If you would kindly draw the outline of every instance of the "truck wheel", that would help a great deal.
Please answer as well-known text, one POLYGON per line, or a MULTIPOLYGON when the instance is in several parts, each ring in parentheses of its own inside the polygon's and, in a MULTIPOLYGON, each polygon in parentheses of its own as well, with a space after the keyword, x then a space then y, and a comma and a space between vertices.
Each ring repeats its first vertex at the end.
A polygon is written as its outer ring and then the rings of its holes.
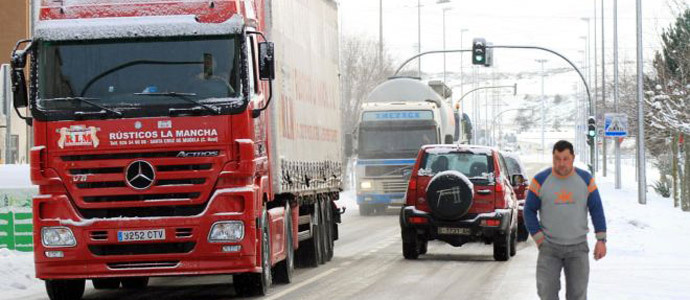
POLYGON ((325 255, 326 261, 331 261, 334 255, 334 228, 335 224, 333 216, 333 209, 331 201, 330 203, 330 198, 328 198, 327 203, 324 205, 325 209, 324 209, 326 217, 325 219, 326 237, 325 239, 326 251, 325 255))
POLYGON ((405 259, 414 260, 418 258, 420 254, 420 248, 419 241, 415 230, 411 228, 404 228, 401 235, 402 237, 402 245, 403 255, 405 259))
POLYGON ((518 226, 518 235, 517 240, 520 242, 528 241, 527 240, 529 236, 526 226, 525 227, 524 223, 520 223, 518 226))
POLYGON ((318 251, 319 249, 319 264, 325 264, 327 260, 327 223, 324 210, 324 203, 320 200, 317 210, 319 214, 319 221, 318 228, 317 232, 319 236, 318 251))
POLYGON ((45 284, 48 295, 51 300, 77 300, 81 299, 84 293, 85 287, 85 279, 78 279, 76 280, 45 280, 45 284))
POLYGON ((104 278, 100 279, 92 279, 92 283, 95 289, 99 290, 106 289, 116 289, 120 287, 120 280, 116 278, 104 278))
POLYGON ((511 257, 516 255, 517 251, 517 244, 518 230, 517 228, 511 231, 510 242, 510 255, 511 257))
POLYGON ((131 289, 138 290, 145 289, 148 285, 149 281, 149 277, 132 277, 130 278, 123 278, 121 279, 122 285, 124 289, 131 289))
POLYGON ((294 254, 292 226, 292 222, 290 210, 289 205, 286 211, 287 220, 285 228, 286 228, 286 237, 285 241, 286 253, 286 258, 282 261, 277 264, 273 270, 274 272, 273 281, 276 283, 284 283, 286 284, 291 282, 294 269, 294 254))
POLYGON ((499 234, 495 236, 493 243, 493 256, 496 261, 508 261, 510 257, 510 247, 511 233, 505 234, 499 234))
POLYGON ((237 294, 240 296, 265 296, 272 281, 271 262, 270 229, 268 222, 267 212, 264 210, 261 223, 261 259, 262 269, 261 273, 251 273, 237 274, 233 276, 233 285, 237 294))

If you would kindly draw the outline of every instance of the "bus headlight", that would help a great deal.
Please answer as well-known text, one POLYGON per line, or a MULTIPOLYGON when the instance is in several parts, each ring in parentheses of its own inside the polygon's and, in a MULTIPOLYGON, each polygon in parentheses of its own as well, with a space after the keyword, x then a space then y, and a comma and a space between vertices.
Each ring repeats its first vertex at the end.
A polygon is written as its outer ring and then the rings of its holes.
POLYGON ((364 181, 360 183, 360 187, 363 189, 371 189, 372 187, 372 183, 369 181, 364 181))

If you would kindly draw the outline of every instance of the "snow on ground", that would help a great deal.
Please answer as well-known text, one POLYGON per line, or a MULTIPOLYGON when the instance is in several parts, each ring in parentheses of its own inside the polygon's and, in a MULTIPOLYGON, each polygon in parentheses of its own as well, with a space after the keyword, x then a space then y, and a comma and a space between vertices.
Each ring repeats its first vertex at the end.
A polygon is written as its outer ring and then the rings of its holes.
POLYGON ((0 290, 2 290, 3 297, 16 297, 24 295, 34 294, 38 290, 43 289, 43 282, 35 278, 35 273, 33 259, 33 253, 27 252, 22 252, 0 248, 0 290))

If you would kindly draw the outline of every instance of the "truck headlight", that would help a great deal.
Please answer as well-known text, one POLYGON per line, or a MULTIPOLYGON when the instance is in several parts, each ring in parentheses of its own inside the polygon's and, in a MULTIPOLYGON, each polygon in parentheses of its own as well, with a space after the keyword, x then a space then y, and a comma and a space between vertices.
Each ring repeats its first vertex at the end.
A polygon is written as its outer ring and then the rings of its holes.
POLYGON ((220 221, 213 224, 208 237, 208 241, 212 243, 229 242, 238 242, 244 238, 244 225, 242 221, 220 221))
POLYGON ((42 243, 44 247, 72 247, 76 246, 76 240, 70 228, 64 227, 43 227, 41 230, 41 237, 42 243))
POLYGON ((363 189, 368 189, 372 188, 372 185, 370 181, 364 181, 360 183, 360 187, 363 189))

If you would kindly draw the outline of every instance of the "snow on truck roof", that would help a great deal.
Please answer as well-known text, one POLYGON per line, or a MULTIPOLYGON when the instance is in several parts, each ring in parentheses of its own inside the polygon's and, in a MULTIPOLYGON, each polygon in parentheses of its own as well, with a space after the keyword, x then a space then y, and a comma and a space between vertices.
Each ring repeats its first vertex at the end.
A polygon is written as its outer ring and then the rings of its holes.
POLYGON ((432 88, 418 79, 406 78, 395 78, 386 81, 378 85, 367 97, 365 101, 369 103, 374 102, 421 102, 430 100, 441 106, 442 99, 432 88))
POLYGON ((241 15, 236 14, 225 22, 219 23, 199 23, 194 15, 174 16, 121 17, 111 18, 68 19, 50 20, 43 20, 37 23, 34 34, 34 38, 42 40, 56 41, 77 40, 90 40, 120 38, 189 36, 200 35, 221 35, 238 34, 243 30, 244 20, 241 15))

